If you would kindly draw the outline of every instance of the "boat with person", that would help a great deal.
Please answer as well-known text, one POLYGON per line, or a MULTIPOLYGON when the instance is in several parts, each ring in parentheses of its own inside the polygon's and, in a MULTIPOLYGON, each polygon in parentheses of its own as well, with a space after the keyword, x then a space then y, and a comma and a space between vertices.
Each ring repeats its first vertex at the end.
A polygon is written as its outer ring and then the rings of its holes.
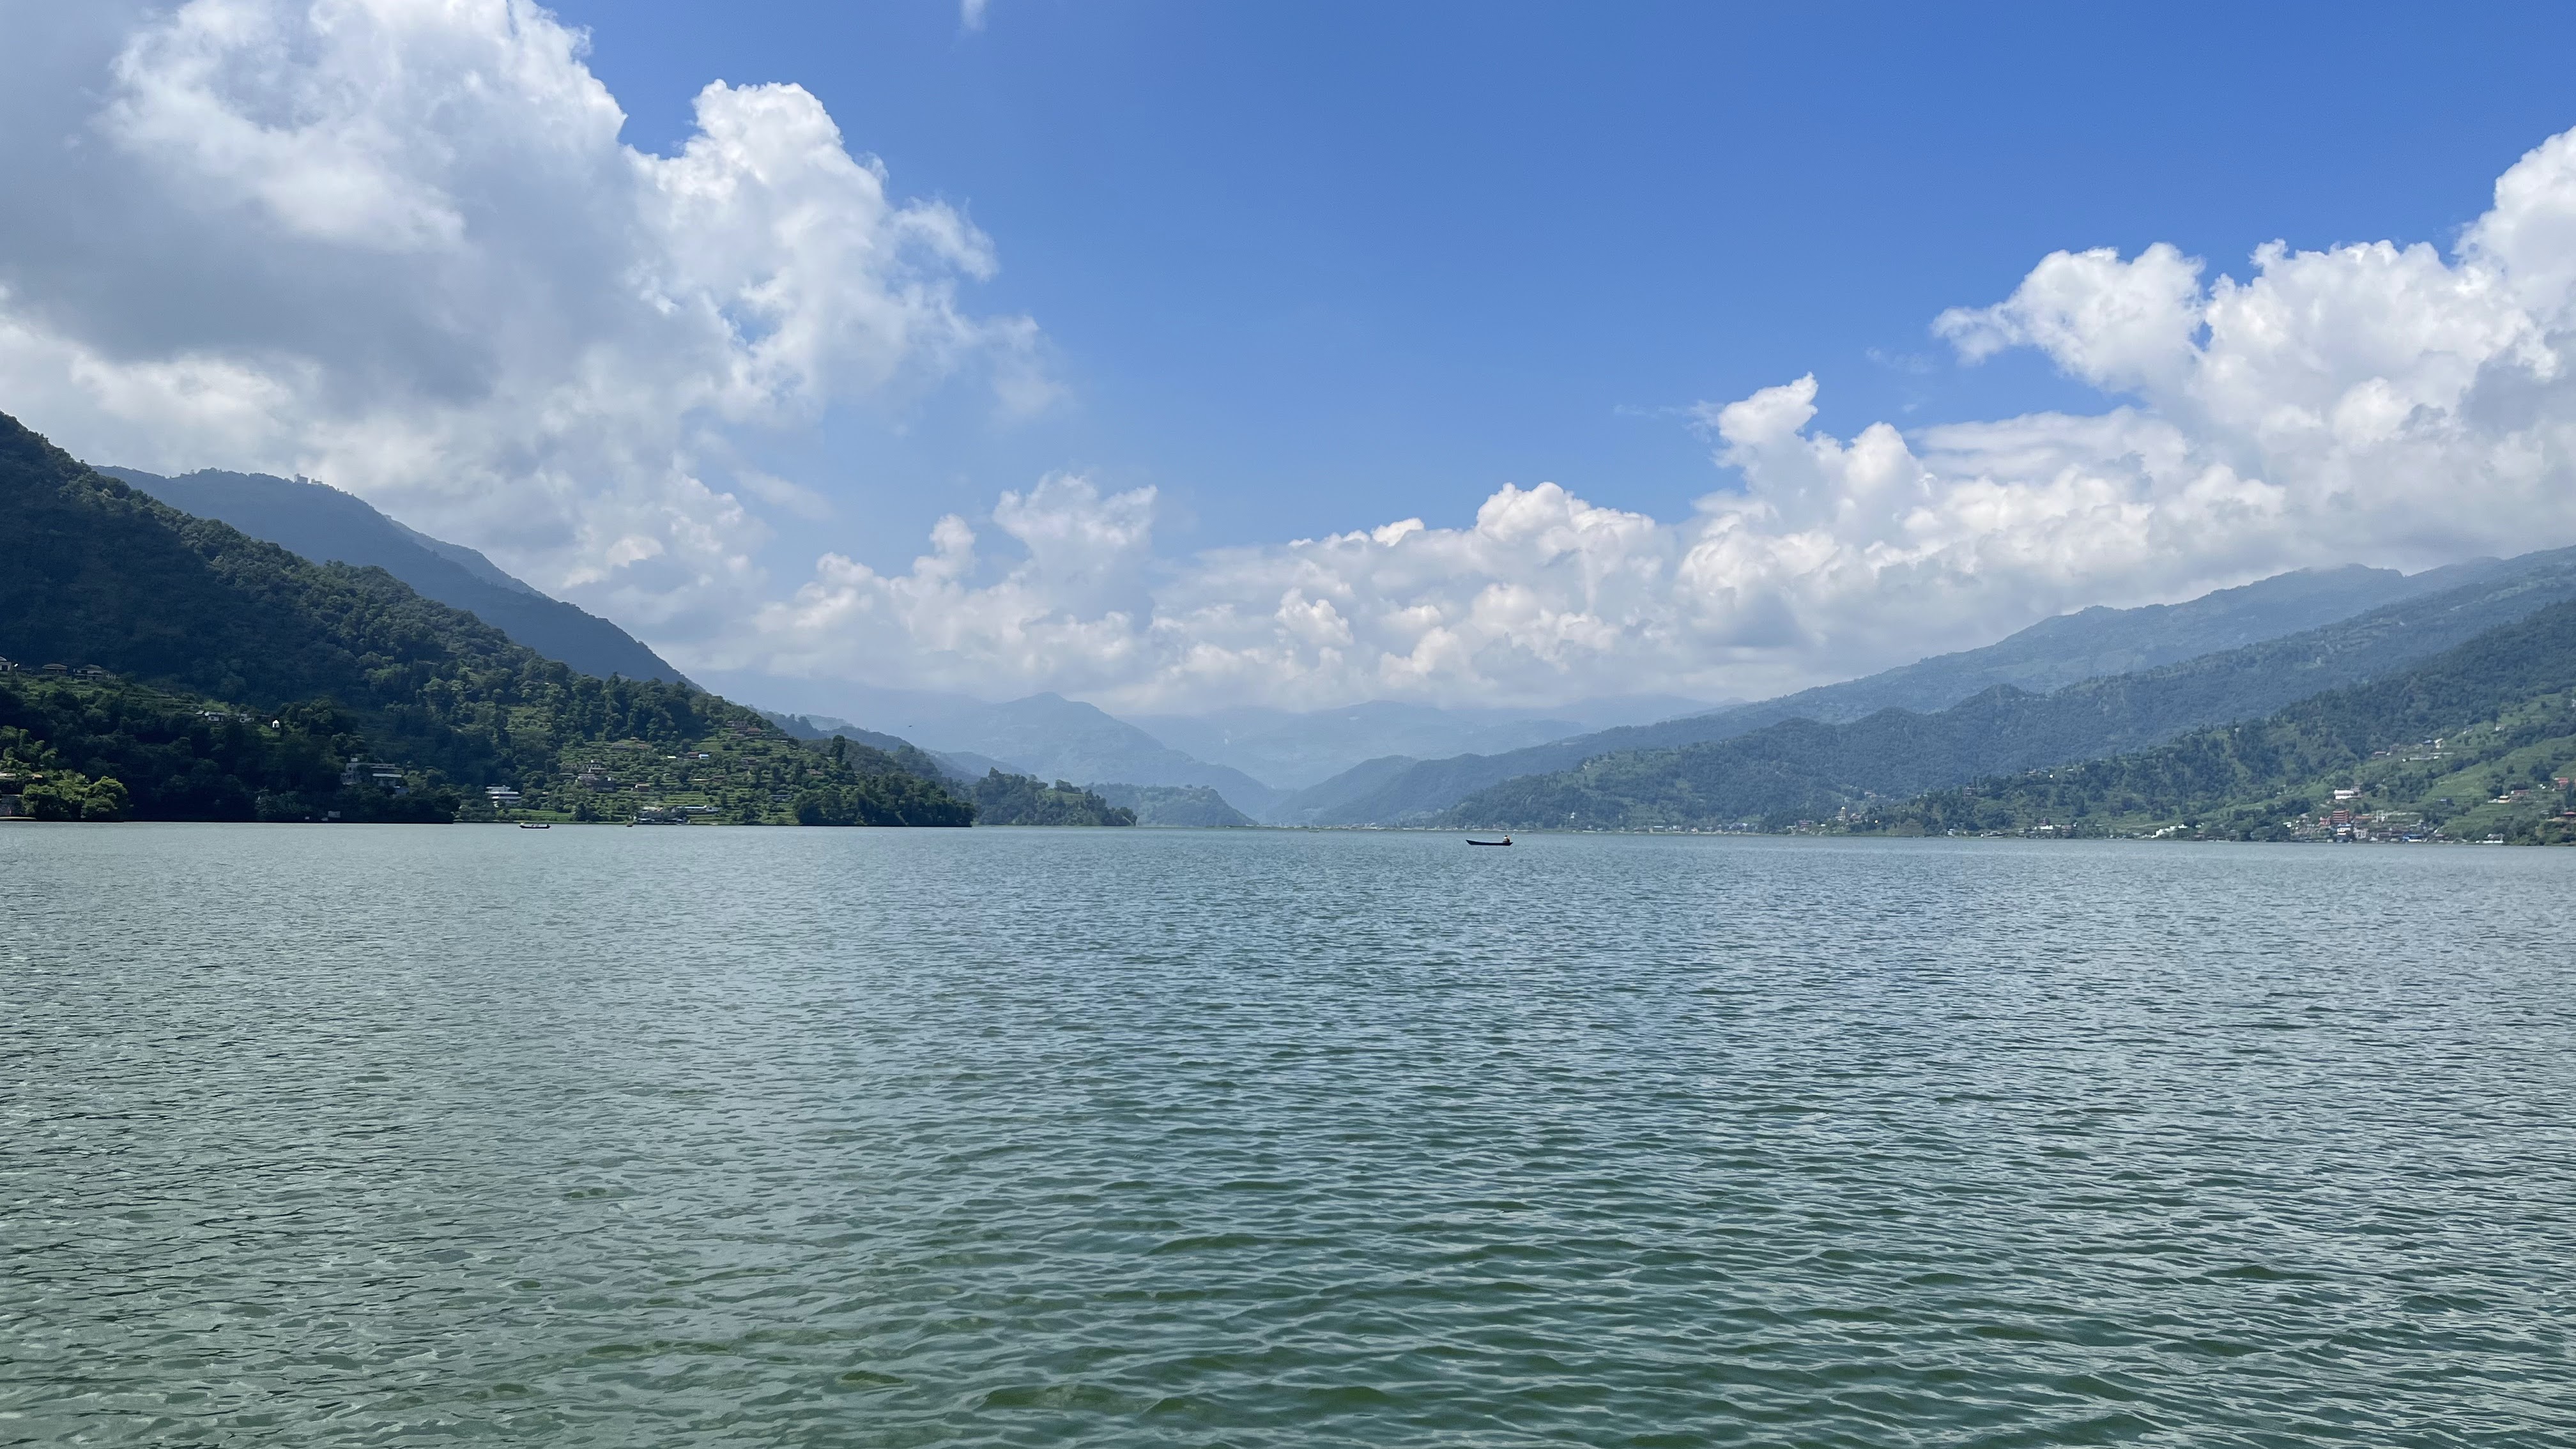
POLYGON ((551 822, 533 822, 523 821, 517 823, 519 828, 525 830, 543 830, 551 828, 551 822))

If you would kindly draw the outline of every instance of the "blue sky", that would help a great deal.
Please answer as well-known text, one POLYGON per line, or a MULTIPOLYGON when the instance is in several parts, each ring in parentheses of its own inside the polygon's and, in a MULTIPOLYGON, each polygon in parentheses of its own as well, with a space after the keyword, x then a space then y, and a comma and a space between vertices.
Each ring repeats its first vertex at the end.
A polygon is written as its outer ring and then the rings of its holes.
POLYGON ((857 687, 1064 694, 1147 713, 1396 700, 1531 707, 1620 693, 1754 698, 1983 643, 2066 609, 2172 601, 2299 567, 2405 567, 2576 543, 2576 19, 2567 8, 1275 5, 990 0, 979 26, 939 3, 605 0, 0 0, 0 406, 89 459, 173 473, 208 466, 321 477, 631 629, 693 675, 818 708, 857 687))
POLYGON ((1198 546, 1319 534, 1407 515, 1460 524, 1498 483, 1556 480, 1593 501, 1672 518, 1722 479, 1678 409, 1817 373, 1821 426, 1837 431, 2103 404, 2033 353, 1963 367, 1927 331, 1942 308, 1995 302, 2049 250, 2169 242, 2237 276, 2262 241, 2451 240, 2516 156, 2576 118, 2576 10, 2549 7, 2227 6, 1200 5, 994 0, 978 32, 950 5, 572 0, 556 11, 592 31, 591 64, 629 113, 628 143, 666 152, 692 131, 690 101, 707 81, 795 81, 822 98, 854 148, 882 158, 897 193, 950 200, 994 239, 1002 270, 973 300, 1038 320, 1071 398, 1056 417, 999 428, 973 398, 934 400, 898 434, 856 420, 786 442, 781 466, 818 472, 882 533, 849 544, 881 566, 908 559, 932 520, 1056 467, 1163 492, 1165 539, 1198 546))

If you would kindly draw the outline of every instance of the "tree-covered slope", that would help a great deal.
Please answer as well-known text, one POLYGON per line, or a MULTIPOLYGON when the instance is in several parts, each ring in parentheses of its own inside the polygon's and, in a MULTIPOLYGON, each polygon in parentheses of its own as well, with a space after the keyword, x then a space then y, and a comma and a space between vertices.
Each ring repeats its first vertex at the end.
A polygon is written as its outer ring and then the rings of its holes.
POLYGON ((1508 781, 1467 798, 1444 817, 1449 825, 1539 828, 1717 828, 1748 822, 1774 827, 1800 819, 1821 819, 1861 803, 1907 797, 1989 775, 2089 759, 2141 748, 2209 724, 2259 717, 2301 698, 2379 677, 2576 594, 2576 550, 2527 559, 2463 588, 2393 606, 2306 633, 2146 671, 2082 682, 2043 696, 2000 686, 1948 710, 1927 715, 1892 709, 1846 724, 1790 720, 1738 737, 1675 749, 1625 752, 1592 759, 1572 770, 1508 781))
POLYGON ((1552 774, 1613 753, 1675 748, 1730 739, 1794 719, 1849 723, 1890 707, 1928 714, 2004 685, 2030 693, 2049 693, 2079 681, 2130 673, 2307 634, 2359 616, 2490 583, 2506 587, 2523 574, 2576 557, 2569 551, 2499 563, 2488 559, 2414 575, 2358 567, 2290 573, 2176 605, 2124 609, 2094 608, 2042 621, 1991 646, 1929 659, 1859 679, 1704 715, 1585 734, 1503 754, 1372 762, 1286 799, 1270 817, 1285 823, 1398 824, 1426 821, 1481 790, 1517 777, 1552 774))
POLYGON ((2040 621, 1990 646, 1931 658, 1857 680, 1816 688, 1731 711, 1751 728, 1792 717, 1844 723, 1890 708, 1932 713, 2002 685, 2044 695, 2082 681, 2137 673, 2304 633, 2419 598, 2461 589, 2533 564, 2484 559, 2410 575, 2357 565, 2295 571, 2180 603, 2119 609, 2097 606, 2040 621))
POLYGON ((1145 786, 1109 783, 1090 786, 1092 792, 1112 807, 1128 809, 1140 826, 1211 828, 1247 827, 1256 823, 1225 800, 1221 793, 1206 786, 1145 786))
POLYGON ((38 672, 46 665, 105 668, 133 688, 7 675, 23 751, 50 750, 83 776, 116 769, 138 812, 173 818, 303 818, 317 791, 264 770, 284 744, 267 740, 257 752, 234 740, 227 718, 313 744, 336 782, 353 761, 389 765, 388 798, 456 798, 471 811, 494 785, 573 814, 633 815, 682 784, 680 763, 730 762, 722 780, 701 780, 700 809, 734 820, 794 821, 800 794, 830 788, 854 803, 824 813, 873 822, 967 823, 972 808, 886 753, 852 746, 837 755, 802 747, 753 712, 682 683, 590 677, 540 656, 469 615, 424 598, 381 569, 315 564, 214 521, 190 517, 81 465, 14 421, 0 416, 0 534, 11 554, 0 574, 0 656, 38 672), (192 793, 177 782, 210 772, 240 784, 192 793))
POLYGON ((464 802, 455 784, 406 772, 392 789, 369 776, 361 786, 343 779, 347 762, 370 759, 368 744, 348 711, 326 702, 297 703, 269 719, 126 681, 82 681, 0 674, 0 773, 18 777, 0 787, 32 781, 87 790, 99 781, 115 781, 119 805, 88 812, 88 818, 190 820, 323 819, 420 822, 452 820, 464 802))
POLYGON ((2339 831, 2556 841, 2576 836, 2575 797, 2564 783, 2576 770, 2576 602, 2551 607, 2382 680, 2302 700, 2263 720, 2202 730, 2153 749, 2015 776, 1992 778, 1860 815, 1853 828, 1933 832, 2046 831, 2055 834, 2143 834, 2248 839, 2331 836, 2339 831))
POLYGON ((1060 779, 1051 786, 1035 778, 1005 773, 995 768, 972 788, 980 823, 994 825, 1061 826, 1134 826, 1138 818, 1133 810, 1112 805, 1099 795, 1060 779))

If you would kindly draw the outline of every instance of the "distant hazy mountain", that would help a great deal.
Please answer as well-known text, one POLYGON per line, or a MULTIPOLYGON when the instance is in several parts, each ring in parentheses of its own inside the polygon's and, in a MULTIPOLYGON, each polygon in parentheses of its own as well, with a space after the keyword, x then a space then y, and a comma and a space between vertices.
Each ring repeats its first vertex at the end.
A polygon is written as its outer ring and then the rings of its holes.
MULTIPOLYGON (((818 726, 847 721, 911 741, 935 755, 955 762, 975 758, 1009 772, 1087 785, 1113 784, 1213 787, 1234 807, 1258 819, 1282 793, 1240 771, 1204 761, 1090 705, 1049 693, 994 704, 959 695, 842 685, 831 688, 829 707, 835 713, 795 716, 818 726)), ((727 681, 745 693, 759 687, 751 681, 727 681)))
POLYGON ((1884 708, 1935 712, 2002 683, 2036 694, 2089 678, 2149 668, 2286 635, 2472 580, 2501 564, 2483 560, 2413 575, 2361 566, 2293 572, 2181 603, 2152 603, 2142 608, 2092 608, 2042 621, 1991 646, 1933 658, 1871 676, 1694 717, 1580 735, 1498 755, 1457 755, 1437 761, 1371 761, 1283 800, 1269 817, 1293 825, 1388 825, 1435 816, 1469 796, 1518 776, 1554 773, 1616 750, 1664 750, 1742 735, 1786 719, 1858 719, 1884 708))
POLYGON ((1309 713, 1245 707, 1201 716, 1139 715, 1125 717, 1164 743, 1212 763, 1234 768, 1281 790, 1303 789, 1367 761, 1393 755, 1427 758, 1472 752, 1500 753, 1616 725, 1644 723, 1709 710, 1709 702, 1659 695, 1587 701, 1551 710, 1452 709, 1382 700, 1309 713))
MULTIPOLYGON (((761 715, 791 736, 802 740, 823 741, 837 736, 878 749, 890 751, 909 742, 895 736, 865 729, 847 721, 826 717, 786 714, 760 709, 761 715)), ((980 778, 985 771, 978 768, 970 778, 980 778)))
POLYGON ((1507 753, 1415 761, 1396 769, 1380 759, 1282 800, 1270 817, 1283 823, 1386 824, 1430 818, 1471 795, 1515 777, 1564 771, 1589 758, 1620 751, 1673 748, 1742 735, 1788 719, 1847 722, 1890 707, 1924 713, 1942 710, 1999 685, 2040 694, 2085 679, 2132 672, 2294 634, 2406 599, 2468 584, 2508 565, 2483 560, 2413 575, 2358 566, 2294 572, 2182 603, 2127 609, 2097 607, 2043 621, 1988 647, 1933 658, 1865 678, 1699 716, 1581 735, 1507 753))
POLYGON ((1930 834, 2028 831, 2044 824, 2053 835, 2147 834, 2206 839, 2273 840, 2333 838, 2339 806, 2363 838, 2442 831, 2454 839, 2566 845, 2576 833, 2576 792, 2565 787, 2564 762, 2576 758, 2576 720, 2566 703, 2576 679, 2576 603, 2561 603, 2479 635, 2461 646, 2360 686, 2311 696, 2261 721, 2234 723, 2190 734, 2153 749, 2072 765, 1990 778, 1899 805, 1871 807, 1850 828, 1930 834))
POLYGON ((585 674, 682 682, 680 673, 616 625, 541 593, 496 567, 477 551, 419 534, 352 495, 316 482, 207 470, 173 478, 126 468, 97 469, 185 513, 219 520, 249 536, 276 544, 312 561, 381 567, 425 597, 472 613, 523 646, 585 674))
POLYGON ((2160 667, 2077 682, 2045 696, 2000 684, 1948 709, 1927 713, 1891 708, 1842 723, 1793 718, 1723 740, 1597 756, 1566 772, 1513 778, 1467 797, 1446 814, 1446 823, 1463 826, 1626 828, 1717 827, 1748 819, 1774 826, 1999 775, 2089 760, 2148 747, 2195 729, 2260 718, 2296 701, 2390 675, 2440 652, 2576 596, 2576 548, 2480 570, 2469 585, 2397 603, 2318 628, 2160 667))
POLYGON ((1236 808, 1259 817, 1281 793, 1240 771, 1202 761, 1090 705, 1046 693, 953 715, 926 732, 931 749, 970 751, 1020 763, 1033 774, 1085 784, 1111 782, 1140 785, 1207 786, 1217 790, 1236 808))
MULTIPOLYGON (((919 748, 903 738, 868 729, 836 717, 760 710, 761 715, 795 738, 822 742, 837 736, 890 753, 900 748, 919 748)), ((971 786, 996 770, 1006 774, 1028 775, 1032 771, 1017 763, 963 751, 924 751, 948 779, 971 786)))
MULTIPOLYGON (((1285 825, 1377 823, 1364 814, 1370 802, 1402 780, 1406 780, 1425 762, 1409 756, 1395 755, 1367 761, 1274 803, 1267 823, 1285 825)), ((1495 757, 1468 755, 1455 760, 1481 762, 1495 757)), ((1500 758, 1520 758, 1535 752, 1523 750, 1500 758)))
POLYGON ((2082 680, 2130 673, 2296 634, 2405 600, 2468 585, 2505 565, 2484 559, 2414 574, 2358 566, 2293 572, 2177 604, 2118 609, 2099 606, 2042 621, 1993 645, 1925 660, 1846 683, 1822 687, 1725 712, 1736 723, 1794 718, 1851 721, 1890 707, 1923 712, 1947 707, 2001 684, 2041 695, 2082 680))

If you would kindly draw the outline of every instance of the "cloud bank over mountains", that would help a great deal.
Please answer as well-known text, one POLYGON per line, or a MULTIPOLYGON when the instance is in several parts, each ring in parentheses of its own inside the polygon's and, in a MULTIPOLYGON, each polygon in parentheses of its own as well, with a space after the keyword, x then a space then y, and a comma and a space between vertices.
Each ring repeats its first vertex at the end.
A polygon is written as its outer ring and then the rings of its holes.
POLYGON ((962 519, 943 523, 936 549, 895 578, 831 557, 792 602, 763 612, 756 637, 792 673, 912 668, 954 685, 1005 676, 1062 688, 1118 688, 1143 702, 1245 697, 1320 704, 1373 695, 1506 701, 1643 687, 1753 696, 1978 643, 2073 606, 2175 599, 2291 568, 2357 561, 2415 567, 2575 539, 2576 132, 2537 147, 2498 182, 2495 205, 2446 258, 2428 244, 2258 250, 2249 281, 2219 275, 2163 244, 2125 260, 2109 249, 2051 254, 2000 304, 1945 313, 1934 324, 1969 363, 2021 346, 2124 402, 2095 417, 2043 414, 1902 432, 1882 422, 1842 440, 1812 428, 1819 383, 1809 376, 1694 412, 1740 485, 1711 491, 1691 519, 1670 523, 1591 505, 1551 484, 1498 490, 1466 529, 1430 529, 1417 520, 1269 548, 1214 552, 1169 567, 1133 597, 1104 596, 1082 581, 1144 573, 1151 496, 1100 498, 1077 479, 1042 486, 1043 535, 1018 522, 1032 502, 1013 498, 995 519, 1028 556, 1000 583, 970 588, 976 539, 962 519))
POLYGON ((13 199, 0 231, 0 403, 87 457, 171 472, 209 465, 317 475, 433 529, 500 544, 528 572, 648 632, 688 637, 747 614, 768 587, 748 562, 768 527, 737 489, 794 501, 795 488, 729 474, 745 431, 808 426, 834 403, 900 404, 952 373, 980 373, 1004 410, 1044 404, 1028 320, 970 316, 958 291, 994 269, 992 245, 953 208, 890 198, 883 167, 850 151, 818 100, 796 86, 709 86, 696 98, 696 132, 676 156, 650 156, 620 144, 621 109, 582 61, 584 39, 524 0, 198 0, 176 7, 17 7, 0 86, 12 92, 0 170, 13 199))
POLYGON ((2576 541, 2576 138, 2550 138, 2498 180, 2494 207, 2452 245, 2264 246, 2243 281, 2165 247, 2052 253, 2002 302, 1944 313, 1933 325, 1967 363, 2029 347, 2105 394, 2105 412, 1824 434, 1810 376, 1692 411, 1712 446, 1711 490, 1688 519, 1662 520, 1591 504, 1550 483, 1500 486, 1462 527, 1362 518, 1332 537, 1167 557, 1155 552, 1153 491, 1107 493, 1068 473, 1003 492, 986 520, 943 519, 909 567, 889 574, 827 552, 804 578, 773 578, 755 555, 823 507, 810 480, 769 478, 744 462, 753 438, 811 428, 836 407, 902 412, 940 386, 982 389, 998 418, 1045 409, 1055 395, 1030 318, 978 315, 967 298, 996 265, 995 246, 950 206, 905 200, 798 87, 709 85, 686 147, 664 158, 623 146, 617 103, 583 64, 581 37, 518 0, 196 0, 174 8, 12 10, 0 105, 0 403, 83 456, 168 471, 211 465, 320 475, 631 625, 683 666, 1006 694, 1050 688, 1125 707, 1324 706, 1370 697, 1523 704, 1626 691, 1755 696, 1977 643, 2069 607, 2177 598, 2289 568, 2357 560, 2410 567, 2576 541))

